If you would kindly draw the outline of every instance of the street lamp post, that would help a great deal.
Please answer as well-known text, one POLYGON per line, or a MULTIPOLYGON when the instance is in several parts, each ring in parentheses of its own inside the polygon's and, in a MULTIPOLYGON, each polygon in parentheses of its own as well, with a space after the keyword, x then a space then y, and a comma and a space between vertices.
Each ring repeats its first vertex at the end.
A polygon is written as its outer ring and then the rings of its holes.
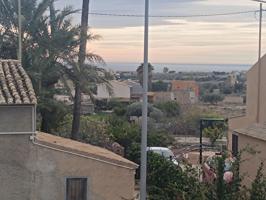
POLYGON ((141 143, 141 169, 140 176, 141 174, 140 185, 140 200, 146 200, 146 195, 147 197, 146 190, 146 184, 147 164, 147 124, 148 104, 148 94, 147 96, 148 90, 148 56, 149 26, 149 0, 145 0, 145 20, 144 41, 144 63, 143 68, 144 66, 143 73, 143 94, 142 115, 142 122, 141 143))

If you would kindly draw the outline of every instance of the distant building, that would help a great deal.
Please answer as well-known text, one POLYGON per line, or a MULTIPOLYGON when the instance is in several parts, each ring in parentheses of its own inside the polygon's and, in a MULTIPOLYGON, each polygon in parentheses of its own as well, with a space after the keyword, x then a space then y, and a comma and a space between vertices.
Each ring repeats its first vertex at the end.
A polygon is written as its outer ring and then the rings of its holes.
POLYGON ((154 103, 160 103, 170 101, 175 101, 179 103, 181 105, 189 105, 197 103, 197 99, 195 94, 194 91, 182 90, 178 91, 172 92, 171 91, 167 92, 152 92, 151 94, 150 101, 154 103))
MULTIPOLYGON (((62 103, 68 106, 73 106, 74 103, 73 98, 74 100, 75 91, 73 83, 70 79, 69 81, 68 79, 67 84, 70 90, 71 94, 54 94, 53 98, 57 101, 62 103)), ((90 114, 94 113, 94 105, 91 100, 89 95, 82 93, 81 100, 81 114, 90 114)), ((59 80, 54 86, 57 89, 61 90, 65 89, 65 86, 63 82, 59 80)))
POLYGON ((223 101, 223 103, 232 104, 242 104, 244 103, 244 99, 243 96, 235 95, 228 95, 227 97, 226 95, 223 101))
POLYGON ((199 96, 199 85, 195 82, 197 81, 185 81, 179 80, 175 80, 171 82, 171 91, 174 92, 182 90, 188 91, 192 91, 194 92, 196 97, 198 98, 199 96))
MULTIPOLYGON (((252 155, 246 152, 242 153, 242 158, 245 162, 241 163, 240 170, 241 174, 247 173, 247 177, 245 179, 245 184, 249 185, 254 179, 258 168, 261 162, 266 160, 266 111, 266 80, 264 76, 266 73, 266 56, 265 54, 261 61, 261 71, 259 74, 259 65, 257 62, 247 73, 247 111, 246 115, 238 117, 231 118, 229 121, 228 149, 235 155, 239 152, 246 147, 252 147, 255 151, 259 151, 261 153, 254 155, 252 155), (259 82, 258 80, 262 80, 259 82)), ((264 171, 264 172, 266 176, 266 172, 264 171)))
POLYGON ((141 85, 138 82, 130 80, 126 80, 122 82, 126 84, 130 87, 130 99, 133 100, 138 100, 142 97, 143 93, 143 89, 141 85))
POLYGON ((6 200, 57 200, 61 199, 70 200, 99 200, 108 200, 133 199, 135 190, 135 171, 137 165, 126 159, 105 149, 64 138, 55 136, 45 133, 36 132, 36 106, 37 102, 31 81, 19 62, 12 60, 0 60, 0 139, 1 143, 0 148, 0 189, 1 199, 6 200))
POLYGON ((110 84, 110 88, 105 84, 101 84, 97 85, 97 93, 95 96, 96 99, 101 100, 105 100, 116 99, 122 101, 130 101, 131 94, 130 93, 130 86, 127 84, 121 81, 116 80, 112 80, 108 83, 110 84))
POLYGON ((232 74, 231 72, 227 78, 227 84, 230 86, 234 86, 237 82, 237 74, 234 72, 232 72, 232 74))

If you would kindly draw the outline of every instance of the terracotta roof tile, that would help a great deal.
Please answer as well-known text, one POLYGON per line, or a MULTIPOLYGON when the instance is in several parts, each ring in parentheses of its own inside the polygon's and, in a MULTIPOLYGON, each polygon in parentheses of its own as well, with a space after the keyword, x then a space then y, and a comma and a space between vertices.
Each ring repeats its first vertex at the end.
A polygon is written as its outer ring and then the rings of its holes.
POLYGON ((27 74, 21 65, 19 61, 15 60, 0 60, 0 104, 36 104, 37 100, 35 94, 31 81, 27 74))
POLYGON ((138 165, 106 149, 95 146, 89 144, 83 143, 69 139, 60 137, 53 135, 41 132, 37 132, 39 133, 36 133, 36 140, 37 142, 51 147, 60 149, 61 150, 67 150, 71 152, 76 153, 87 156, 104 160, 108 162, 109 162, 136 169, 138 165))

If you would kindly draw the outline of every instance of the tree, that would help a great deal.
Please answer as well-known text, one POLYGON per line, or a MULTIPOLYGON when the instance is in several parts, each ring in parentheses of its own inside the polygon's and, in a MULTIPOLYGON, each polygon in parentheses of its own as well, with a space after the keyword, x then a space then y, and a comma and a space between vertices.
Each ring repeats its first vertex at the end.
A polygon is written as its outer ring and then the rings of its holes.
POLYGON ((154 83, 152 83, 152 91, 167 91, 168 89, 168 83, 166 83, 162 81, 158 81, 154 83))
MULTIPOLYGON (((148 67, 148 91, 151 91, 152 87, 152 72, 154 69, 154 68, 149 62, 148 67)), ((143 86, 143 72, 144 64, 142 63, 137 69, 137 76, 141 85, 143 86)))
POLYGON ((190 200, 206 200, 206 194, 209 192, 207 187, 199 181, 198 176, 196 170, 189 166, 182 170, 174 164, 172 161, 168 160, 161 156, 151 152, 149 152, 147 162, 148 160, 147 177, 147 182, 148 198, 152 200, 162 200, 160 199, 169 200, 175 200, 179 199, 190 200))
POLYGON ((170 68, 164 67, 163 69, 163 73, 168 73, 169 69, 170 68))
MULTIPOLYGON (((54 120, 51 116, 54 113, 64 113, 64 109, 52 98, 57 91, 54 88, 54 84, 57 83, 62 74, 61 65, 61 60, 67 57, 75 51, 78 44, 80 43, 79 40, 80 26, 72 26, 70 16, 78 11, 66 6, 62 11, 53 9, 53 0, 44 0, 40 1, 34 0, 29 0, 25 1, 22 1, 22 37, 22 65, 28 73, 31 78, 36 93, 38 98, 38 105, 37 110, 41 115, 41 131, 51 132, 54 120), (50 15, 48 15, 48 9, 50 9, 50 15)), ((18 24, 17 1, 6 0, 4 1, 0 1, 0 39, 0 49, 0 56, 6 58, 16 59, 16 55, 18 32, 18 24)), ((63 115, 58 114, 58 117, 63 115)))
MULTIPOLYGON (((84 68, 84 64, 86 56, 87 34, 88 28, 88 20, 89 4, 89 0, 83 0, 82 10, 81 23, 81 30, 80 41, 81 39, 79 50, 78 60, 78 64, 77 69, 81 69, 84 68)), ((81 85, 80 81, 76 81, 78 82, 75 82, 75 91, 74 104, 73 115, 72 130, 71 135, 72 139, 78 139, 79 137, 80 122, 81 110, 81 85)))
POLYGON ((216 126, 214 127, 209 127, 204 129, 203 131, 203 135, 208 138, 209 138, 212 146, 214 145, 217 140, 217 139, 221 139, 224 135, 224 131, 223 128, 221 128, 216 126))
MULTIPOLYGON (((142 104, 138 102, 131 104, 127 107, 126 114, 128 118, 131 116, 141 117, 142 115, 142 104)), ((149 104, 148 107, 148 116, 152 111, 153 109, 152 105, 149 104)))
POLYGON ((264 165, 262 162, 257 172, 256 178, 255 179, 252 184, 252 186, 250 192, 250 200, 265 200, 266 198, 266 179, 264 175, 263 174, 264 165))
POLYGON ((166 102, 155 104, 155 107, 159 109, 165 113, 167 117, 176 117, 180 115, 180 113, 181 109, 179 104, 177 102, 173 101, 170 101, 166 102))

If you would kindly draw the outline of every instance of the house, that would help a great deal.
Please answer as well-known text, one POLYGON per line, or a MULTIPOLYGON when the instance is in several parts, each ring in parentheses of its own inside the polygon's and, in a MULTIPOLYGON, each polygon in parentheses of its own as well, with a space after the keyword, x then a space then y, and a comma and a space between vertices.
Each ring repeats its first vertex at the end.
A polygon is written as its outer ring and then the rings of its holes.
POLYGON ((124 158, 105 149, 64 138, 59 137, 45 133, 36 132, 36 108, 37 100, 32 86, 31 81, 19 62, 14 60, 0 60, 0 181, 0 189, 1 199, 6 200, 57 200, 61 199, 70 200, 109 200, 132 199, 134 195, 136 164, 124 158))
POLYGON ((183 90, 193 91, 198 99, 199 96, 199 85, 195 82, 197 81, 189 81, 177 80, 173 80, 171 83, 171 91, 173 92, 183 90))
POLYGON ((189 105, 197 103, 197 99, 195 94, 194 91, 184 90, 177 90, 179 91, 170 92, 172 91, 164 92, 153 92, 152 101, 150 102, 156 103, 160 103, 170 101, 175 101, 179 103, 181 105, 189 105))
MULTIPOLYGON (((65 94, 54 94, 53 98, 57 101, 62 103, 68 106, 73 106, 74 103, 73 98, 74 100, 75 90, 72 80, 67 80, 66 83, 68 85, 69 93, 65 94)), ((91 100, 90 96, 87 94, 82 93, 81 96, 81 114, 85 115, 94 113, 94 109, 95 110, 93 102, 91 100)), ((66 90, 66 87, 64 83, 60 80, 54 85, 55 89, 62 90, 66 90)))
POLYGON ((141 84, 132 80, 129 79, 122 82, 126 84, 130 87, 130 99, 133 100, 138 100, 142 97, 143 93, 143 89, 141 85, 139 85, 141 84))
POLYGON ((265 54, 261 61, 261 66, 257 62, 247 73, 247 108, 246 115, 232 118, 229 121, 228 145, 228 149, 235 155, 243 149, 247 147, 259 152, 261 152, 254 155, 247 152, 243 152, 242 158, 245 162, 241 163, 240 170, 241 174, 247 174, 245 180, 245 184, 249 186, 253 179, 254 180, 257 170, 261 162, 266 160, 266 118, 266 80, 264 76, 266 73, 266 56, 265 54))
POLYGON ((130 86, 127 84, 121 81, 115 80, 111 80, 110 82, 109 80, 110 88, 105 84, 101 84, 97 85, 97 93, 95 96, 96 99, 101 100, 107 100, 114 99, 122 101, 130 101, 130 86))

